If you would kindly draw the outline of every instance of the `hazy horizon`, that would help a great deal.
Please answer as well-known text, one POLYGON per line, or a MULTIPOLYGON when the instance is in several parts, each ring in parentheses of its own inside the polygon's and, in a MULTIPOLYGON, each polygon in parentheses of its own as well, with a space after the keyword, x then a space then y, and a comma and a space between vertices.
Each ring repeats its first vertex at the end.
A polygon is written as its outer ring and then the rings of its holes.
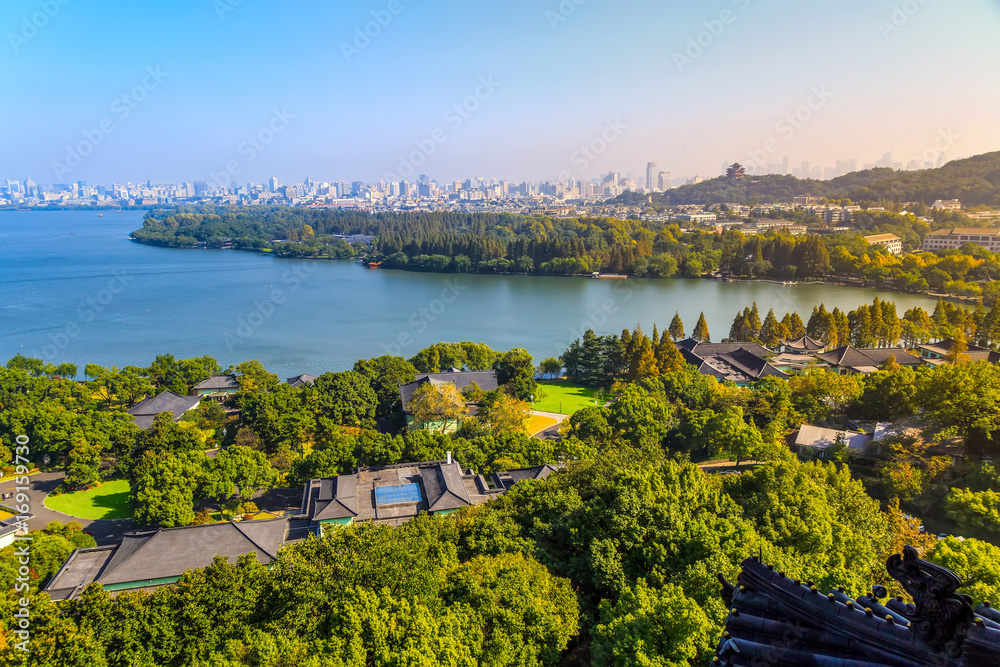
POLYGON ((235 163, 234 181, 364 180, 370 182, 425 173, 441 182, 472 177, 524 180, 588 179, 611 170, 643 177, 648 160, 676 177, 716 177, 723 162, 802 164, 824 167, 855 158, 859 170, 891 151, 898 163, 945 161, 1000 149, 997 76, 1000 54, 990 46, 1000 24, 1000 1, 942 3, 926 0, 847 2, 824 6, 730 0, 698 4, 641 1, 624 7, 590 0, 442 7, 405 0, 382 0, 338 8, 309 0, 290 7, 229 0, 183 0, 160 7, 112 2, 95 7, 69 0, 14 1, 0 7, 4 60, 0 83, 7 92, 0 116, 8 130, 0 140, 0 178, 32 178, 38 183, 208 180, 235 163))

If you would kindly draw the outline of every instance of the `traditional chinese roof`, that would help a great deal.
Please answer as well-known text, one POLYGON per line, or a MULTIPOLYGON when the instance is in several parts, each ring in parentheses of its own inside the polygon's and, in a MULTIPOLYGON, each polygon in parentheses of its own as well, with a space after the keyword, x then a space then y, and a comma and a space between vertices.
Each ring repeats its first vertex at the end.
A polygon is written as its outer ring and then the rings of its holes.
POLYGON ((823 342, 812 338, 808 336, 804 336, 794 339, 786 339, 782 341, 783 346, 791 350, 799 351, 814 352, 823 350, 826 346, 823 342))
POLYGON ((407 407, 415 391, 424 384, 438 384, 451 383, 461 390, 475 384, 485 391, 497 390, 499 386, 495 370, 463 372, 453 368, 446 372, 417 375, 413 382, 400 386, 401 401, 404 412, 407 411, 407 407))
POLYGON ((241 555, 255 553, 258 561, 265 564, 274 560, 288 533, 289 523, 287 517, 267 520, 206 524, 131 533, 125 535, 119 545, 75 550, 45 589, 55 599, 74 598, 88 584, 95 581, 105 586, 128 588, 160 585, 166 580, 177 578, 187 571, 208 566, 216 556, 224 556, 232 562, 241 555))
POLYGON ((164 391, 154 397, 146 398, 130 408, 127 412, 132 415, 135 422, 140 428, 145 429, 152 425, 156 415, 166 412, 172 412, 175 421, 179 420, 184 413, 198 406, 201 400, 199 396, 181 396, 169 391, 164 391))
POLYGON ((893 356, 900 365, 921 365, 921 360, 900 348, 886 348, 858 349, 848 345, 824 353, 816 354, 817 358, 821 359, 835 366, 866 371, 870 369, 876 369, 893 356))
POLYGON ((232 375, 214 375, 199 383, 194 386, 194 391, 205 391, 234 390, 239 389, 240 385, 236 377, 232 375))
POLYGON ((886 589, 876 586, 872 594, 853 599, 840 588, 824 594, 811 583, 792 579, 754 557, 743 562, 736 587, 719 577, 723 584, 722 596, 730 610, 717 651, 716 664, 742 666, 765 664, 778 667, 803 665, 853 667, 894 666, 898 667, 925 666, 952 667, 995 664, 1000 656, 1000 614, 985 604, 974 609, 969 598, 955 593, 962 583, 953 572, 918 558, 913 547, 906 547, 903 554, 891 557, 887 563, 888 573, 899 581, 915 601, 907 605, 898 598, 882 605, 886 589))
POLYGON ((316 379, 316 376, 305 374, 304 374, 287 379, 287 384, 293 388, 298 388, 307 385, 313 385, 316 379))

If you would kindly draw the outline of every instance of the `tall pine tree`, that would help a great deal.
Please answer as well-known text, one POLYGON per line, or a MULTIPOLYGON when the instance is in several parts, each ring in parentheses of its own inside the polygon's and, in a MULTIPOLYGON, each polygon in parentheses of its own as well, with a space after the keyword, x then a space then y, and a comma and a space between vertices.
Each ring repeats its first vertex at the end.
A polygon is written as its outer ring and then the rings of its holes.
POLYGON ((701 312, 700 316, 692 333, 692 338, 697 341, 703 343, 710 343, 711 341, 709 329, 703 312, 701 312))
POLYGON ((678 311, 675 311, 675 314, 669 326, 668 330, 671 337, 674 341, 679 341, 685 337, 685 331, 683 323, 678 311))

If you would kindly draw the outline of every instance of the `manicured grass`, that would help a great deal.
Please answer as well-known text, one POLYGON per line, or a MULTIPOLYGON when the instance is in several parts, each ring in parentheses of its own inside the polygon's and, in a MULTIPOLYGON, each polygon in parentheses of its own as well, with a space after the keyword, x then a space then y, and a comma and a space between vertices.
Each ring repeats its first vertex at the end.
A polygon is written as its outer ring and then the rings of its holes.
POLYGON ((84 519, 115 519, 131 517, 131 513, 128 502, 129 488, 128 482, 124 480, 117 480, 104 483, 94 488, 84 491, 47 497, 44 505, 50 509, 84 519))
POLYGON ((553 418, 534 415, 530 416, 526 426, 529 435, 534 435, 558 423, 554 418, 553 418))
MULTIPOLYGON (((534 410, 567 414, 572 414, 585 407, 594 406, 594 390, 575 384, 567 380, 557 380, 538 382, 546 395, 544 399, 536 401, 533 406, 534 410)), ((603 400, 599 400, 599 404, 603 404, 603 400)))

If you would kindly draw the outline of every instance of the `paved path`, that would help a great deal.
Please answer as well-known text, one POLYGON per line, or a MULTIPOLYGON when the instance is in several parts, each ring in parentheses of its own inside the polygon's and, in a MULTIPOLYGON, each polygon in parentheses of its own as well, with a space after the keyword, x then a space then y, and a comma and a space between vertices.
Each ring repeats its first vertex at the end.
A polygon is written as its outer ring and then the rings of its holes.
MULTIPOLYGON (((136 529, 131 519, 95 520, 75 517, 49 509, 44 504, 44 498, 57 487, 65 476, 63 472, 44 472, 30 476, 30 487, 27 493, 31 512, 34 516, 29 522, 29 530, 40 530, 53 520, 64 523, 75 521, 84 526, 85 531, 94 536, 99 545, 118 543, 125 532, 136 529)), ((14 479, 0 483, 0 492, 4 493, 15 491, 14 479)))
POLYGON ((700 463, 696 465, 706 473, 719 473, 725 470, 735 470, 738 472, 742 472, 750 470, 757 466, 759 462, 751 460, 744 460, 740 462, 738 469, 735 461, 715 461, 700 463))
POLYGON ((556 424, 550 426, 530 435, 544 440, 560 440, 561 436, 560 429, 564 422, 569 421, 570 415, 552 412, 538 411, 531 411, 531 415, 550 418, 555 420, 556 424))

